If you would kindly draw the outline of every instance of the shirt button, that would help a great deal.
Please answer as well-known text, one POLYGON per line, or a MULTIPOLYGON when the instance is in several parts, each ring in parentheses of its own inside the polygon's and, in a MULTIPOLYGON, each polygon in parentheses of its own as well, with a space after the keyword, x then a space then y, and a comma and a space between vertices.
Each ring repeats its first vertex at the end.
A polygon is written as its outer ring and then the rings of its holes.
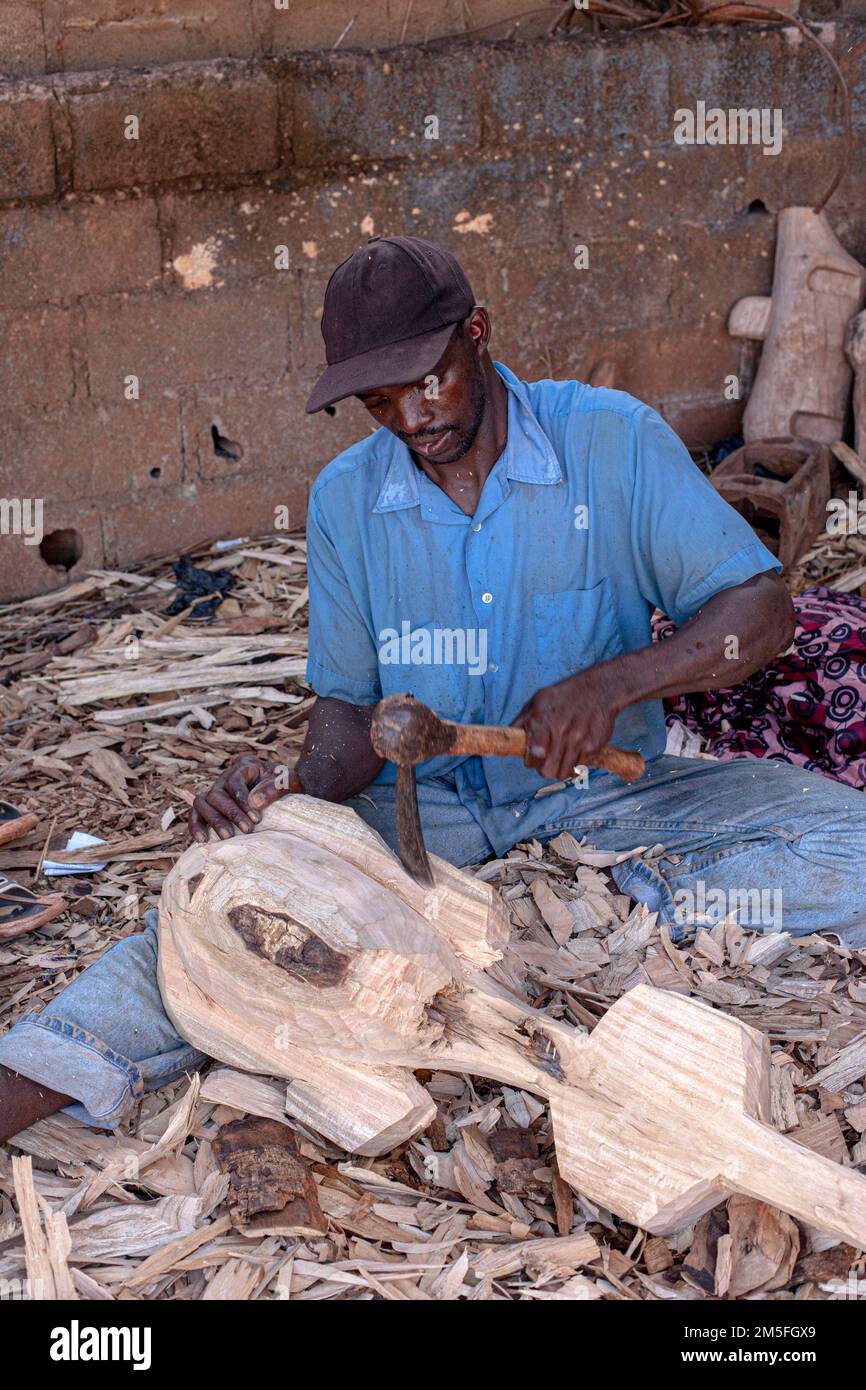
POLYGON ((494 673, 498 671, 498 667, 496 663, 490 662, 488 666, 489 671, 494 672, 494 673))
POLYGON ((478 533, 482 528, 481 523, 477 523, 472 526, 472 531, 478 533))
POLYGON ((486 604, 492 602, 493 597, 491 593, 485 592, 482 596, 482 602, 486 604))

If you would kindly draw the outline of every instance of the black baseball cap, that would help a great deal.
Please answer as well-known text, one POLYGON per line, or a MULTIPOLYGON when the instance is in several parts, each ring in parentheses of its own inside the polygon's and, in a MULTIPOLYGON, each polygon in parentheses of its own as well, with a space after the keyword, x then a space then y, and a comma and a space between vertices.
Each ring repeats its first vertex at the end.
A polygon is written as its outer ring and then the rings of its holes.
POLYGON ((399 385, 419 379, 431 371, 443 354, 455 325, 469 315, 476 301, 464 272, 454 256, 430 242, 413 236, 373 237, 334 270, 326 288, 321 326, 328 365, 316 384, 306 404, 306 413, 313 413, 344 398, 382 386, 399 385))

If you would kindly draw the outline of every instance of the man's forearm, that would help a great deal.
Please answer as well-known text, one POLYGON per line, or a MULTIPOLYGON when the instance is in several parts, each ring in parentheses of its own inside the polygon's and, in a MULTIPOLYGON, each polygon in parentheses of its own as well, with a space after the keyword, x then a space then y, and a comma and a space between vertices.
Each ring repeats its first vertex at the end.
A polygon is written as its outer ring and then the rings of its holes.
POLYGON ((792 601, 778 576, 770 572, 715 595, 671 638, 605 663, 609 670, 612 698, 619 709, 645 699, 662 698, 734 685, 760 669, 790 644, 796 627, 792 601))
POLYGON ((304 743, 295 769, 306 793, 317 798, 332 801, 343 801, 355 795, 369 785, 379 773, 384 762, 375 752, 370 741, 370 727, 374 706, 358 706, 334 699, 320 697, 313 706, 304 743))
POLYGON ((74 1102, 72 1096, 53 1090, 0 1064, 0 1145, 37 1121, 74 1102))

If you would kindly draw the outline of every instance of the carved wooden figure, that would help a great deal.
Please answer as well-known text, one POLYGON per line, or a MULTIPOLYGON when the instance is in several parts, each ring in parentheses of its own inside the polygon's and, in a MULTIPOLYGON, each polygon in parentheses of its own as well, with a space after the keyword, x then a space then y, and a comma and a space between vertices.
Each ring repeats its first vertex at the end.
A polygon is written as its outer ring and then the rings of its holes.
POLYGON ((848 321, 863 305, 866 294, 866 269, 846 252, 834 234, 825 215, 804 207, 789 207, 779 212, 772 295, 746 297, 733 305, 727 329, 734 336, 765 340, 759 366, 743 418, 743 434, 747 443, 773 438, 798 437, 830 445, 843 437, 852 372, 843 347, 848 321))
POLYGON ((646 986, 634 988, 614 1005, 590 1035, 541 1014, 505 984, 508 925, 502 900, 490 887, 434 857, 434 887, 422 888, 407 875, 381 839, 348 808, 293 795, 269 807, 255 833, 187 849, 166 879, 160 909, 160 981, 167 1010, 182 1034, 203 1051, 235 1067, 289 1078, 287 1109, 346 1148, 369 1154, 384 1152, 430 1124, 433 1105, 411 1073, 420 1067, 467 1072, 523 1088, 549 1099, 560 1175, 586 1196, 649 1231, 662 1235, 696 1219, 731 1192, 744 1192, 866 1249, 866 1178, 801 1147, 769 1127, 769 1049, 762 1034, 702 1003, 646 986))

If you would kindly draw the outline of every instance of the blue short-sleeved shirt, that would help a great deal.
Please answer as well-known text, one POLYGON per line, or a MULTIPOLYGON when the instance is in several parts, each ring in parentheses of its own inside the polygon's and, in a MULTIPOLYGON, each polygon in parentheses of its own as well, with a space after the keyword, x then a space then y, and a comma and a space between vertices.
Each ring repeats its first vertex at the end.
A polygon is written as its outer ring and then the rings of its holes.
MULTIPOLYGON (((311 491, 307 524, 310 608, 308 681, 317 694, 365 705, 406 690, 444 716, 461 722, 508 724, 537 689, 606 659, 649 645, 655 607, 680 624, 713 594, 780 565, 743 518, 719 497, 672 430, 655 411, 628 394, 571 381, 524 383, 497 361, 508 395, 508 443, 485 482, 475 514, 469 517, 417 467, 407 447, 383 428, 336 457, 318 476, 311 491)), ((418 778, 452 774, 461 799, 483 823, 494 845, 532 832, 532 799, 546 781, 516 758, 436 758, 418 766, 418 778), (515 834, 515 815, 527 817, 515 834)), ((652 758, 664 751, 666 735, 661 700, 631 705, 616 721, 612 742, 652 758)), ((393 782, 396 769, 387 762, 376 781, 393 782)), ((539 825, 550 811, 544 797, 537 802, 539 825)))

